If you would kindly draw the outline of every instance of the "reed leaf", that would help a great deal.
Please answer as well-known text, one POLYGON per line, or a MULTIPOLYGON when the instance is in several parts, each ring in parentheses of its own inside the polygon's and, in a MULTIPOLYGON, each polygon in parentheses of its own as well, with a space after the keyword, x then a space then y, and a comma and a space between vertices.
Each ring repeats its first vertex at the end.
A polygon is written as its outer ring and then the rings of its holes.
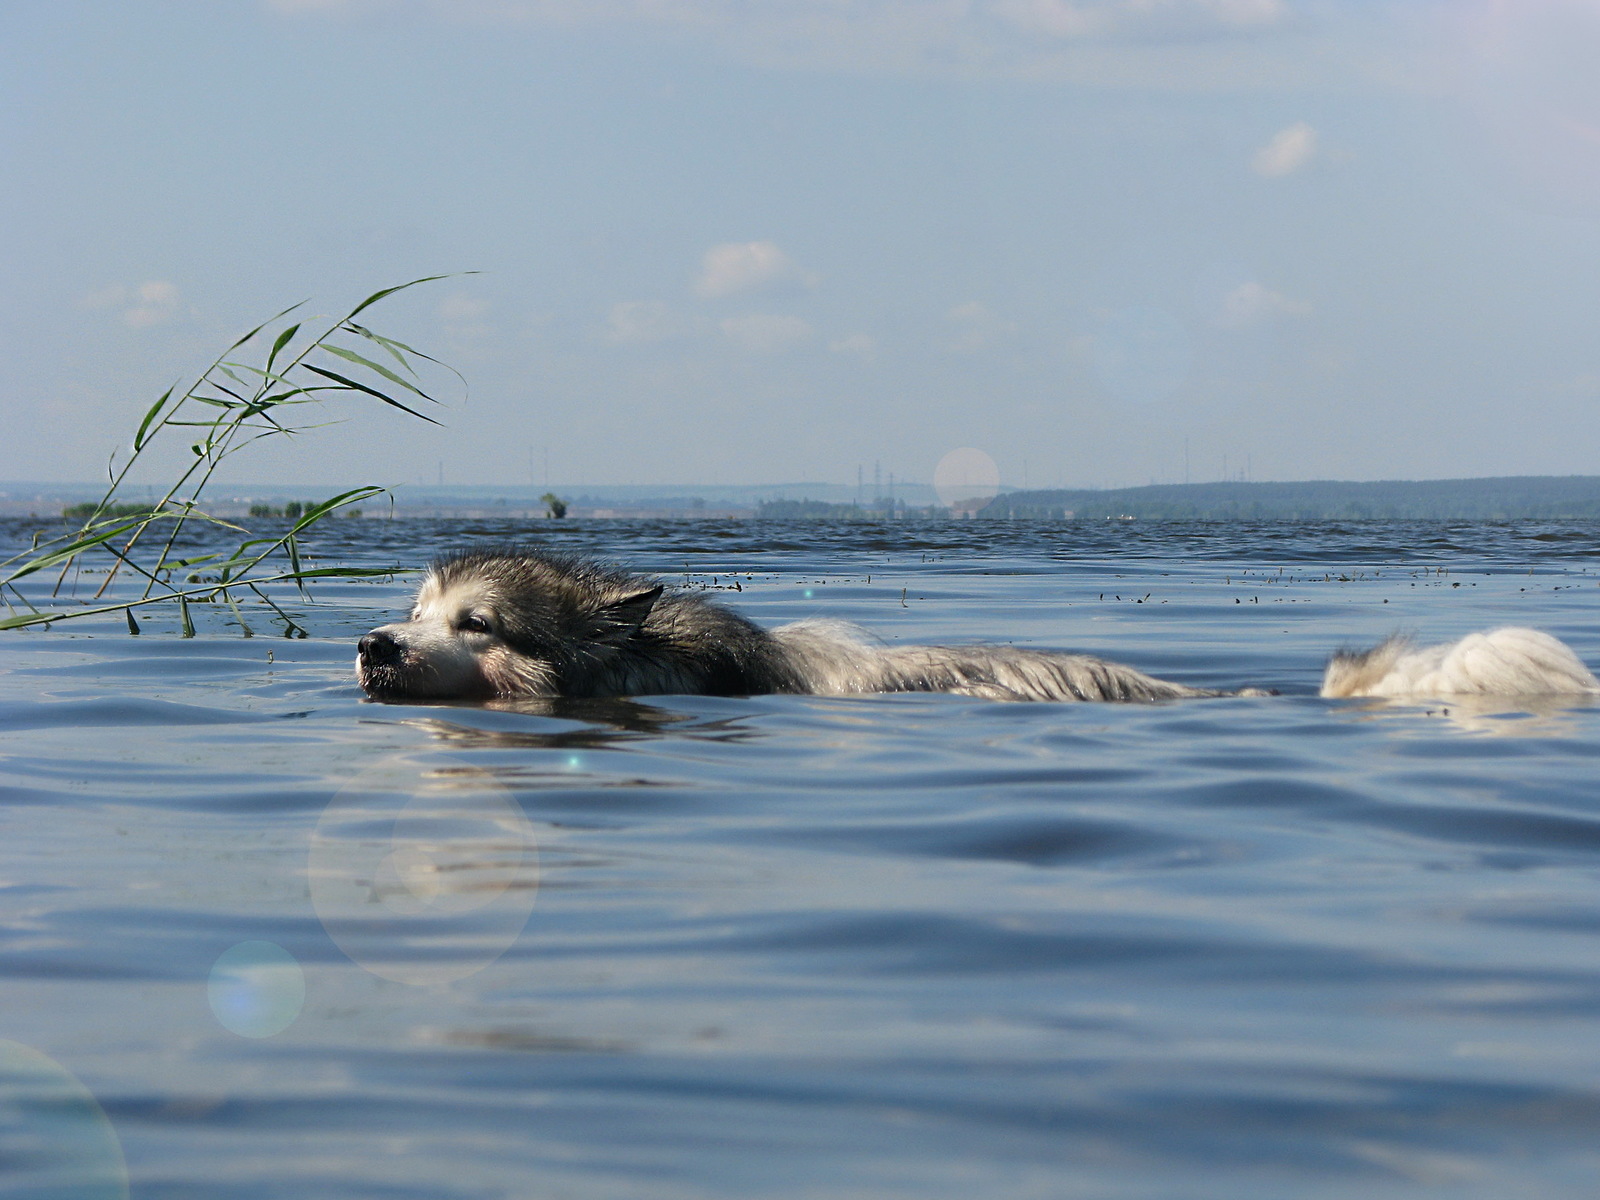
POLYGON ((146 413, 137 430, 133 442, 135 454, 143 448, 147 432, 151 424, 164 407, 176 389, 176 384, 165 392, 146 413))
MULTIPOLYGON (((156 604, 171 603, 192 597, 213 595, 222 590, 214 583, 156 596, 88 608, 51 611, 34 610, 27 613, 0 618, 0 630, 54 623, 70 619, 124 612, 156 604)), ((290 572, 283 572, 246 581, 233 586, 249 588, 270 604, 270 600, 260 588, 274 584, 323 578, 387 578, 403 572, 400 566, 377 568, 308 568, 297 576, 290 572)))
POLYGON ((378 302, 401 291, 426 283, 453 277, 458 274, 476 274, 477 272, 469 271, 424 277, 402 284, 383 289, 369 296, 348 313, 344 320, 350 320, 363 311, 378 302))
POLYGON ((417 395, 436 403, 431 396, 389 369, 348 349, 330 344, 320 347, 324 352, 332 354, 373 371, 417 395))
POLYGON ((240 627, 242 637, 251 639, 254 635, 253 630, 246 621, 242 612, 239 607, 237 602, 231 591, 225 591, 223 594, 240 627))
POLYGON ((7 574, 5 581, 8 585, 35 572, 64 563, 70 563, 87 551, 94 549, 126 532, 142 528, 152 522, 153 518, 147 517, 134 520, 114 523, 108 528, 104 527, 91 536, 80 536, 66 546, 33 559, 7 574))
POLYGON ((229 353, 252 340, 265 328, 303 306, 307 301, 301 301, 283 310, 267 321, 256 327, 231 344, 225 354, 229 353))
POLYGON ((352 321, 344 322, 343 328, 378 345, 395 360, 401 368, 414 375, 416 375, 406 356, 423 358, 427 357, 406 344, 382 336, 352 321))
POLYGON ((301 327, 301 323, 296 323, 283 331, 274 342, 268 357, 265 371, 270 374, 280 352, 290 343, 301 327))
POLYGON ((303 569, 299 553, 298 544, 292 532, 285 540, 285 545, 297 586, 303 594, 308 594, 304 585, 302 573, 303 569))
MULTIPOLYGON (((342 327, 380 345, 399 360, 408 372, 415 373, 407 360, 407 356, 429 362, 441 367, 465 382, 459 371, 438 359, 397 340, 384 337, 347 319, 342 327)), ((473 274, 477 272, 465 272, 465 274, 473 274)))
POLYGON ((270 587, 289 583, 306 595, 313 579, 392 577, 397 568, 316 567, 307 564, 302 538, 339 510, 386 493, 374 484, 351 488, 307 507, 285 532, 264 537, 206 511, 200 500, 222 463, 262 438, 308 432, 330 422, 279 419, 290 406, 369 398, 436 426, 441 423, 389 394, 390 387, 438 404, 416 381, 418 359, 457 372, 411 346, 355 323, 358 314, 396 293, 450 276, 438 274, 377 291, 320 329, 304 318, 277 330, 258 365, 232 356, 305 304, 291 305, 234 341, 187 386, 173 385, 141 413, 126 457, 114 452, 107 461, 107 489, 76 530, 35 541, 28 549, 0 561, 0 591, 13 611, 0 620, 0 629, 17 629, 121 611, 132 636, 142 632, 133 609, 159 604, 175 604, 183 637, 195 636, 194 603, 227 603, 244 636, 254 636, 234 593, 246 588, 284 623, 286 636, 307 637, 306 629, 271 597, 270 587), (191 455, 158 499, 132 512, 117 500, 131 473, 166 432, 185 439, 191 455), (61 568, 57 588, 92 556, 110 559, 110 568, 88 606, 37 608, 16 583, 48 569, 61 568), (231 551, 182 556, 175 552, 178 539, 190 521, 243 535, 231 551), (125 568, 144 589, 136 598, 97 603, 125 568), (318 351, 348 364, 342 374, 307 360, 318 351), (339 341, 351 338, 380 348, 382 363, 339 341), (194 587, 175 586, 174 573, 205 570, 188 578, 194 587), (11 596, 29 611, 16 612, 11 596))
POLYGON ((400 401, 382 392, 343 375, 306 363, 305 369, 319 375, 335 381, 348 389, 364 393, 420 419, 436 425, 441 423, 409 407, 400 401))

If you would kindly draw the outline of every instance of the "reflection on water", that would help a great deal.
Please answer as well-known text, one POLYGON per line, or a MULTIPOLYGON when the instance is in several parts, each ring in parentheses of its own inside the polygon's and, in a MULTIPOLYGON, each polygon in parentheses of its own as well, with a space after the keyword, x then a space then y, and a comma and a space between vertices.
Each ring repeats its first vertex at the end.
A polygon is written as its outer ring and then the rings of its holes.
MULTIPOLYGON (((459 705, 463 714, 501 713, 557 718, 563 725, 551 731, 530 731, 522 724, 457 723, 430 717, 408 722, 416 727, 428 729, 442 740, 486 745, 496 743, 511 746, 561 748, 597 748, 664 734, 701 739, 725 740, 746 735, 736 720, 702 720, 646 702, 626 698, 580 699, 526 697, 491 701, 477 706, 459 705)), ((455 706, 433 705, 434 710, 455 706)))
POLYGON ((1563 738, 1581 735, 1591 724, 1597 705, 1593 697, 1551 696, 1526 696, 1513 698, 1464 695, 1435 698, 1431 700, 1367 698, 1344 705, 1345 709, 1364 718, 1404 721, 1417 719, 1446 720, 1462 732, 1501 737, 1532 738, 1563 738))
POLYGON ((447 983, 482 971, 516 941, 532 910, 538 890, 538 853, 532 828, 513 796, 487 772, 468 766, 440 766, 423 771, 404 758, 394 758, 368 768, 340 789, 319 820, 310 840, 309 876, 312 904, 328 935, 353 961, 379 977, 408 984, 447 983))
MULTIPOLYGON (((1595 527, 1570 525, 1058 526, 970 522, 923 526, 565 523, 542 532, 561 548, 599 550, 692 587, 740 573, 735 605, 762 623, 829 615, 862 622, 888 641, 989 639, 1100 652, 1192 684, 1276 686, 1283 695, 1146 706, 995 704, 949 696, 705 698, 381 706, 363 700, 351 677, 354 638, 404 606, 405 583, 332 586, 302 612, 311 640, 179 638, 153 615, 137 640, 113 622, 0 638, 0 1038, 0 1193, 198 1196, 679 1198, 1056 1196, 1588 1198, 1600 1125, 1600 813, 1593 790, 1600 708, 1589 701, 1322 701, 1315 688, 1327 652, 1407 628, 1436 641, 1505 622, 1548 627, 1600 665, 1595 527)), ((315 549, 331 561, 420 561, 448 543, 526 531, 367 520, 315 549)))

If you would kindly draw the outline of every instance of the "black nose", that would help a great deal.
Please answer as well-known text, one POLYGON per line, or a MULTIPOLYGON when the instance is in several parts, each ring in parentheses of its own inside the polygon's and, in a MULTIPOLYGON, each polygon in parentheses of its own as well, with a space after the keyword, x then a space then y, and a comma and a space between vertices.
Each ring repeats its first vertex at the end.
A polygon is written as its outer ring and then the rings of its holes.
POLYGON ((378 630, 363 636, 358 643, 358 652, 362 659, 373 664, 384 664, 396 661, 400 656, 400 646, 388 633, 378 630))

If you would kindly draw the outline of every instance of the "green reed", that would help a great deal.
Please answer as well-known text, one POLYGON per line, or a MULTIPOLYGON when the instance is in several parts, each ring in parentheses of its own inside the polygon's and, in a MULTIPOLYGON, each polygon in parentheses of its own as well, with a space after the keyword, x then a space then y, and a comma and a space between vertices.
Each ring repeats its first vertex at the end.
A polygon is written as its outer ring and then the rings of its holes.
POLYGON ((438 402, 422 390, 415 363, 439 360, 357 323, 356 318, 376 303, 406 289, 448 276, 431 276, 377 291, 339 318, 286 322, 304 303, 289 307, 236 340, 185 389, 169 388, 144 412, 123 462, 111 455, 106 493, 96 502, 72 512, 81 525, 0 562, 0 595, 11 615, 0 618, 0 630, 90 616, 124 612, 130 633, 140 633, 133 610, 151 605, 176 604, 184 637, 195 635, 190 603, 226 603, 247 637, 252 633, 239 606, 239 599, 263 601, 284 624, 286 637, 306 635, 267 590, 276 585, 292 585, 305 595, 309 580, 385 576, 397 568, 311 567, 302 559, 302 535, 340 510, 384 494, 386 489, 368 484, 305 507, 287 531, 272 537, 252 537, 249 530, 206 512, 200 505, 201 494, 225 461, 263 439, 295 436, 321 426, 299 419, 304 407, 341 399, 374 400, 423 421, 440 424, 413 405, 438 402), (129 506, 119 495, 135 466, 161 438, 164 445, 177 436, 189 441, 189 461, 157 502, 129 506), (243 537, 233 551, 179 559, 173 551, 179 535, 190 522, 233 530, 243 537), (92 558, 110 563, 92 601, 79 606, 59 608, 62 584, 92 558), (96 604, 122 571, 144 586, 138 598, 96 604), (55 573, 49 600, 31 601, 18 582, 55 573), (258 363, 244 362, 239 351, 258 346, 258 363))

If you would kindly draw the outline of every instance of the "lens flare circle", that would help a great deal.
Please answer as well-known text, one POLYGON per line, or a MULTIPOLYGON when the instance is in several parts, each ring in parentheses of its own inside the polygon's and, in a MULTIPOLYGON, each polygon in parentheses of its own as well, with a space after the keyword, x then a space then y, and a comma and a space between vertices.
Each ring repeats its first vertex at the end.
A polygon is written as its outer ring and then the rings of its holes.
POLYGON ((229 1031, 248 1038, 268 1038, 288 1028, 301 1013, 306 993, 304 972, 296 958, 276 943, 265 941, 244 941, 224 952, 213 965, 208 982, 208 999, 215 1018, 229 1031))
POLYGON ((999 493, 1000 473, 995 460, 982 450, 971 447, 962 447, 945 454, 936 467, 934 474, 934 486, 941 503, 955 512, 973 513, 982 509, 999 493))
POLYGON ((515 943, 532 912, 539 884, 538 849, 532 827, 513 796, 484 770, 453 765, 426 767, 399 758, 364 771, 339 791, 318 822, 308 855, 312 903, 325 930, 349 959, 376 976, 398 982, 423 986, 462 979, 486 968, 515 943))
POLYGON ((0 1039, 0 1176, 5 1194, 32 1197, 71 1197, 75 1200, 129 1200, 129 1180, 124 1157, 118 1136, 95 1096, 65 1068, 41 1052, 17 1042, 0 1039))

